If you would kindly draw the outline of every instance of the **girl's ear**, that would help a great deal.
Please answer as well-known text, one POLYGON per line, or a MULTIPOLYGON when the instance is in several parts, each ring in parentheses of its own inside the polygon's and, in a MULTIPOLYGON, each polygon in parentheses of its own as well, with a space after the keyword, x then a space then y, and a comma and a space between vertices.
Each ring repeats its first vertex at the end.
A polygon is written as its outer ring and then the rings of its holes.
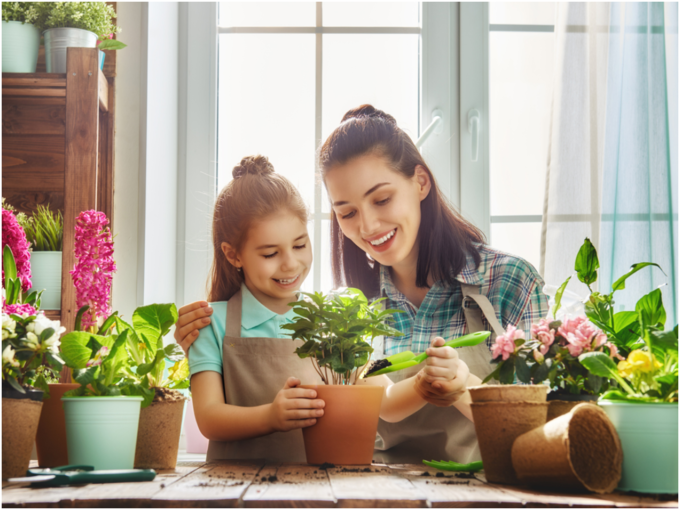
POLYGON ((242 263, 235 249, 228 243, 222 241, 221 248, 224 254, 227 259, 232 265, 238 269, 242 267, 242 263))
POLYGON ((430 176, 426 169, 421 165, 417 165, 416 167, 414 176, 415 180, 418 185, 418 190, 420 202, 428 196, 432 186, 432 184, 430 176))

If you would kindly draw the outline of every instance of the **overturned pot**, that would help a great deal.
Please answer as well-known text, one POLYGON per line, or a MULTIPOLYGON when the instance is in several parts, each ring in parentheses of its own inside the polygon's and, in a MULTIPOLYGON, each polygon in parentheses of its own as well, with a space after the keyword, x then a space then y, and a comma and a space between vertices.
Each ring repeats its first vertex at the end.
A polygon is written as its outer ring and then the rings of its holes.
POLYGON ((140 469, 172 469, 176 467, 184 406, 187 399, 178 391, 165 388, 156 388, 156 395, 151 405, 140 410, 139 427, 135 455, 134 467, 140 469))

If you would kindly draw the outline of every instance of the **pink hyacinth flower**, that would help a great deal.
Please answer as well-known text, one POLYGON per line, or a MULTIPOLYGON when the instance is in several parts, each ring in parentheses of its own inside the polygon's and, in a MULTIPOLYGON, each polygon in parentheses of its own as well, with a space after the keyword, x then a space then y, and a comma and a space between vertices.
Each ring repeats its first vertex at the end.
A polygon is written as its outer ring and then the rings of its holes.
MULTIPOLYGON (((28 291, 31 287, 30 244, 27 240, 26 235, 23 229, 12 212, 2 208, 2 249, 4 253, 4 246, 9 246, 14 257, 17 270, 17 276, 21 282, 22 292, 28 291)), ((2 273, 2 281, 4 286, 5 277, 3 266, 2 273)))
POLYGON ((546 319, 541 319, 538 324, 531 324, 531 332, 532 338, 541 342, 542 344, 539 349, 540 352, 543 356, 547 353, 550 347, 554 343, 555 335, 555 330, 549 327, 550 320, 546 319))
POLYGON ((589 352, 602 345, 606 342, 606 335, 593 324, 585 316, 579 316, 573 319, 565 319, 558 330, 558 334, 566 341, 569 352, 573 357, 577 357, 583 352, 589 352))
POLYGON ((13 314, 26 317, 34 315, 37 315, 37 311, 32 305, 28 304, 6 304, 3 298, 3 305, 2 310, 7 314, 13 314))
POLYGON ((516 346, 515 344, 515 340, 520 339, 524 339, 525 335, 523 330, 518 330, 515 326, 509 325, 506 329, 505 333, 496 337, 494 345, 492 347, 492 354, 494 359, 501 355, 503 360, 507 360, 515 351, 516 346))

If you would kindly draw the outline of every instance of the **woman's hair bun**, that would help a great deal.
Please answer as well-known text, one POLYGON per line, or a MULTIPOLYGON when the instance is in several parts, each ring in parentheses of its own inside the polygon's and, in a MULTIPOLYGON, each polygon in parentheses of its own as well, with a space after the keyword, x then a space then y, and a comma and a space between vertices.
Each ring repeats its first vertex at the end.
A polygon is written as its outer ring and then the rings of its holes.
POLYGON ((248 156, 243 158, 238 165, 233 168, 232 173, 233 178, 237 179, 249 174, 252 175, 266 175, 274 172, 274 167, 265 156, 258 155, 256 156, 248 156))
POLYGON ((382 119, 396 126, 397 124, 396 119, 390 115, 380 110, 369 104, 365 104, 348 111, 343 115, 342 122, 352 118, 377 118, 382 119))

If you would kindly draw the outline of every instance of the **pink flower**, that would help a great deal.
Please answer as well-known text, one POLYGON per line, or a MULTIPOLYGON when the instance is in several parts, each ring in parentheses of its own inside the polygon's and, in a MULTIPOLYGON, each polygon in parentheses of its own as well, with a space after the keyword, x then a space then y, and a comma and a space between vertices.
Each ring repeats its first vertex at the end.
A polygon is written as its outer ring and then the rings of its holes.
POLYGON ((6 304, 3 299, 3 311, 7 314, 13 314, 27 317, 33 315, 37 315, 37 311, 32 305, 28 304, 6 304))
POLYGON ((532 338, 539 341, 543 344, 539 349, 541 354, 545 355, 548 351, 550 347, 554 342, 555 336, 555 330, 549 327, 550 321, 546 319, 541 319, 538 324, 531 324, 531 332, 532 338))
MULTIPOLYGON (((17 277, 21 280, 22 288, 24 292, 28 291, 31 287, 30 246, 23 229, 19 224, 13 213, 3 208, 2 211, 2 251, 5 246, 9 246, 14 257, 17 269, 17 277)), ((2 270, 2 281, 4 286, 4 267, 2 270)))
POLYGON ((112 274, 117 270, 113 257, 113 244, 110 230, 107 226, 109 222, 104 213, 91 210, 81 212, 76 220, 75 233, 75 255, 78 260, 74 268, 70 273, 76 288, 76 304, 78 309, 85 305, 90 305, 89 310, 82 315, 82 327, 86 329, 97 324, 97 317, 107 317, 111 312, 109 301, 112 282, 112 274))
POLYGON ((570 353, 573 357, 577 357, 583 352, 589 352, 605 344, 607 338, 605 334, 595 326, 584 316, 579 316, 573 319, 565 319, 562 323, 558 330, 558 335, 562 337, 567 343, 567 347, 570 353))
POLYGON ((101 365, 104 358, 109 354, 110 350, 108 346, 102 346, 93 359, 89 360, 86 365, 88 367, 101 365))
POLYGON ((506 330, 505 334, 497 336, 494 344, 492 347, 492 353, 494 359, 501 355, 503 360, 507 360, 515 350, 515 340, 520 339, 524 339, 525 335, 523 330, 518 330, 515 326, 509 325, 506 330))
POLYGON ((626 359, 618 353, 618 349, 617 346, 610 342, 606 342, 604 345, 609 348, 610 353, 610 357, 614 358, 618 358, 620 361, 624 361, 626 359))

